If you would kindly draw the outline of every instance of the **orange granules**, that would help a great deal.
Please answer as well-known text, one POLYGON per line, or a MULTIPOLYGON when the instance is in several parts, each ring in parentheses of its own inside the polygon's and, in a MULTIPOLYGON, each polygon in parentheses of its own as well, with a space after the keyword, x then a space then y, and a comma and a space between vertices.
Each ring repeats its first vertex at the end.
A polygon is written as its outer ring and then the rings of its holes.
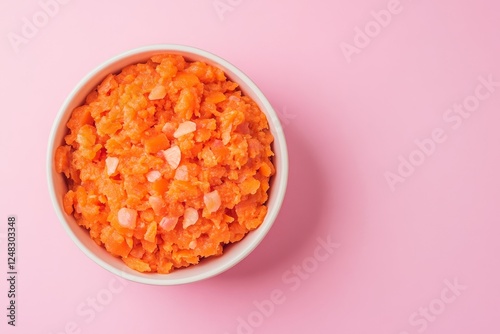
POLYGON ((79 225, 89 230, 91 238, 113 255, 121 257, 128 266, 140 272, 170 273, 173 269, 199 263, 202 258, 222 254, 224 244, 240 241, 249 231, 260 226, 267 212, 266 204, 270 177, 276 172, 271 160, 273 155, 271 144, 273 140, 266 118, 254 101, 243 95, 237 84, 227 79, 222 70, 202 62, 188 62, 180 55, 160 54, 143 63, 127 66, 118 74, 109 74, 98 87, 88 95, 84 105, 75 108, 67 125, 69 131, 65 138, 65 144, 56 149, 55 160, 56 170, 67 177, 68 191, 62 200, 66 214, 72 214, 79 225))

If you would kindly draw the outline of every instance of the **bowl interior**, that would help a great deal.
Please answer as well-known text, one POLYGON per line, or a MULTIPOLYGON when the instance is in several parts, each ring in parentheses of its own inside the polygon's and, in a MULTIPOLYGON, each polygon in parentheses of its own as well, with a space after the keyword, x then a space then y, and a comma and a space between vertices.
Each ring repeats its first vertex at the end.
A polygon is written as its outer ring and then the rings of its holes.
POLYGON ((279 120, 271 105, 260 91, 250 79, 235 67, 224 60, 207 52, 186 46, 174 45, 156 45, 133 50, 111 59, 87 75, 71 93, 63 105, 54 123, 49 143, 47 160, 49 189, 57 214, 63 225, 73 240, 86 255, 106 269, 122 277, 133 281, 150 284, 164 285, 183 284, 211 277, 228 269, 240 261, 254 249, 269 230, 277 215, 284 197, 288 173, 288 160, 285 140, 279 120), (197 265, 177 270, 169 274, 146 274, 137 272, 129 268, 119 259, 111 255, 103 248, 97 245, 89 236, 88 231, 77 225, 74 218, 64 212, 62 201, 63 195, 68 189, 63 175, 56 172, 53 161, 56 148, 63 143, 63 139, 67 132, 66 124, 73 109, 84 103, 86 96, 110 73, 117 73, 125 66, 145 61, 153 55, 166 52, 183 55, 187 60, 193 61, 198 60, 221 68, 229 79, 239 84, 243 93, 253 99, 267 116, 274 139, 273 150, 275 154, 273 162, 276 168, 276 174, 271 181, 269 192, 268 207, 268 212, 262 225, 256 230, 249 232, 247 236, 237 243, 225 246, 223 255, 203 260, 197 265))

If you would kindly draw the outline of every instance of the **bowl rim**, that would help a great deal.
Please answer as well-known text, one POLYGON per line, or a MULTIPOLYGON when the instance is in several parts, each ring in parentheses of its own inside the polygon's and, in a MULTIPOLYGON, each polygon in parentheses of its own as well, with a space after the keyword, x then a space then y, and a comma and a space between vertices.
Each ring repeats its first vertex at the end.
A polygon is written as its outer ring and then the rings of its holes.
MULTIPOLYGON (((66 97, 53 121, 49 136, 46 160, 46 174, 51 201, 57 217, 66 232, 81 251, 92 260, 106 270, 118 276, 134 282, 152 285, 177 285, 190 283, 210 278, 222 273, 231 268, 248 256, 262 241, 274 223, 283 203, 288 181, 289 165, 286 139, 279 119, 273 107, 257 85, 242 71, 223 58, 212 53, 199 48, 180 44, 151 44, 127 50, 109 58, 88 72, 77 84, 66 97), (265 110, 270 128, 278 138, 279 146, 274 149, 275 153, 279 150, 280 167, 279 172, 275 176, 280 180, 274 180, 274 184, 279 181, 280 187, 277 187, 273 207, 269 209, 261 226, 252 232, 257 232, 256 239, 229 261, 201 273, 182 278, 168 278, 170 274, 145 274, 149 275, 162 275, 162 280, 152 276, 142 276, 134 275, 119 269, 102 259, 85 245, 75 234, 70 227, 60 206, 53 180, 56 174, 53 161, 56 147, 55 142, 58 130, 63 125, 62 121, 68 112, 67 110, 81 90, 95 77, 114 64, 132 57, 152 52, 165 53, 171 52, 181 54, 190 58, 185 54, 191 54, 201 58, 208 59, 224 69, 233 73, 237 77, 232 79, 248 86, 250 91, 257 96, 265 110)), ((130 64, 141 62, 137 61, 130 64)))

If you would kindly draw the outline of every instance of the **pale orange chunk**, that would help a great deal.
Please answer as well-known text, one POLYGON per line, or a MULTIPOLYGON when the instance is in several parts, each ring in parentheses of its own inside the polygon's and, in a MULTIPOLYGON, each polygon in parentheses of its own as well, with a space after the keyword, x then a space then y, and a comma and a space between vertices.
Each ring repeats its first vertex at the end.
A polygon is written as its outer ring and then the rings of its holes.
POLYGON ((192 208, 186 208, 184 212, 184 216, 183 227, 185 229, 192 225, 193 225, 198 221, 199 217, 198 211, 196 209, 192 208))
POLYGON ((158 180, 161 176, 161 174, 160 172, 156 170, 152 170, 146 174, 146 177, 149 182, 154 182, 158 180))
POLYGON ((123 260, 127 266, 131 268, 140 272, 147 272, 151 271, 151 269, 148 263, 143 261, 142 260, 131 257, 124 257, 123 260))
POLYGON ((187 121, 182 123, 181 123, 177 129, 173 134, 174 138, 179 138, 183 136, 184 135, 194 132, 196 129, 196 123, 195 123, 191 121, 187 121))
POLYGON ((110 176, 115 173, 116 170, 119 163, 119 159, 116 157, 107 157, 105 161, 106 164, 107 174, 110 176))
POLYGON ((204 203, 207 209, 210 213, 216 212, 219 208, 221 204, 221 199, 219 194, 217 190, 215 190, 211 192, 204 195, 204 203))
POLYGON ((151 207, 156 215, 160 215, 162 213, 164 206, 165 208, 165 203, 161 197, 157 196, 150 196, 149 198, 149 202, 151 206, 151 207))
POLYGON ((146 232, 144 236, 144 240, 151 242, 155 242, 156 240, 157 229, 157 225, 154 221, 149 224, 146 232))
POLYGON ((168 139, 164 133, 161 133, 153 137, 149 138, 144 141, 144 147, 146 152, 154 154, 162 150, 163 150, 167 149, 170 145, 170 143, 168 139))
POLYGON ((160 228, 161 228, 166 231, 170 231, 174 229, 178 221, 178 218, 176 217, 163 217, 159 224, 160 228))
POLYGON ((215 104, 223 101, 226 100, 226 96, 221 92, 213 92, 208 96, 206 97, 206 101, 215 104))
POLYGON ((167 135, 173 135, 173 134, 176 130, 176 126, 175 124, 171 122, 166 122, 162 128, 162 132, 166 134, 167 135))
POLYGON ((242 193, 244 195, 251 194, 255 194, 259 188, 260 186, 260 182, 256 179, 252 177, 250 177, 244 181, 239 185, 242 193))
POLYGON ((118 222, 121 226, 126 228, 133 229, 136 227, 137 213, 137 211, 132 209, 126 208, 121 208, 118 212, 118 222))
POLYGON ((178 180, 187 181, 188 181, 188 170, 187 166, 183 165, 177 168, 174 177, 174 179, 178 180))
POLYGON ((150 101, 151 100, 158 100, 162 99, 166 96, 167 92, 166 88, 162 85, 158 85, 153 88, 148 97, 150 101))
POLYGON ((163 151, 162 151, 165 158, 167 162, 170 166, 172 169, 176 169, 179 165, 181 158, 181 152, 179 147, 177 146, 173 146, 168 149, 163 151))

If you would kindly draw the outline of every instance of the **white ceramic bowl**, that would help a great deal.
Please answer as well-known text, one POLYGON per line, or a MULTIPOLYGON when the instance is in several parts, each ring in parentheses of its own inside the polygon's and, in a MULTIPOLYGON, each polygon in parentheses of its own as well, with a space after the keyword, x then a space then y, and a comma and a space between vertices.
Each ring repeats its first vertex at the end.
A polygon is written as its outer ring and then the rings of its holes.
POLYGON ((276 218, 284 198, 288 175, 288 154, 284 135, 277 115, 264 95, 259 89, 247 76, 234 66, 225 60, 211 53, 191 47, 179 45, 162 44, 142 47, 125 52, 108 60, 85 76, 69 95, 61 107, 51 130, 47 155, 47 176, 50 195, 57 215, 64 228, 75 243, 87 256, 104 268, 117 275, 129 280, 142 283, 157 285, 172 285, 190 283, 211 277, 221 273, 235 265, 247 256, 262 240, 268 232, 276 218), (262 225, 257 229, 248 233, 243 240, 225 247, 222 256, 205 259, 198 264, 186 268, 180 269, 168 274, 140 273, 129 268, 118 258, 111 255, 103 248, 97 245, 90 237, 88 231, 77 225, 73 217, 66 214, 63 208, 62 199, 67 187, 64 177, 55 171, 54 158, 56 148, 63 143, 63 138, 67 131, 66 124, 74 108, 82 104, 88 94, 93 89, 110 73, 116 73, 126 66, 145 61, 153 55, 166 52, 183 55, 187 60, 199 60, 221 68, 229 79, 239 84, 243 93, 253 99, 267 116, 274 139, 273 150, 275 154, 273 162, 276 168, 276 174, 272 179, 269 191, 268 212, 262 225))

